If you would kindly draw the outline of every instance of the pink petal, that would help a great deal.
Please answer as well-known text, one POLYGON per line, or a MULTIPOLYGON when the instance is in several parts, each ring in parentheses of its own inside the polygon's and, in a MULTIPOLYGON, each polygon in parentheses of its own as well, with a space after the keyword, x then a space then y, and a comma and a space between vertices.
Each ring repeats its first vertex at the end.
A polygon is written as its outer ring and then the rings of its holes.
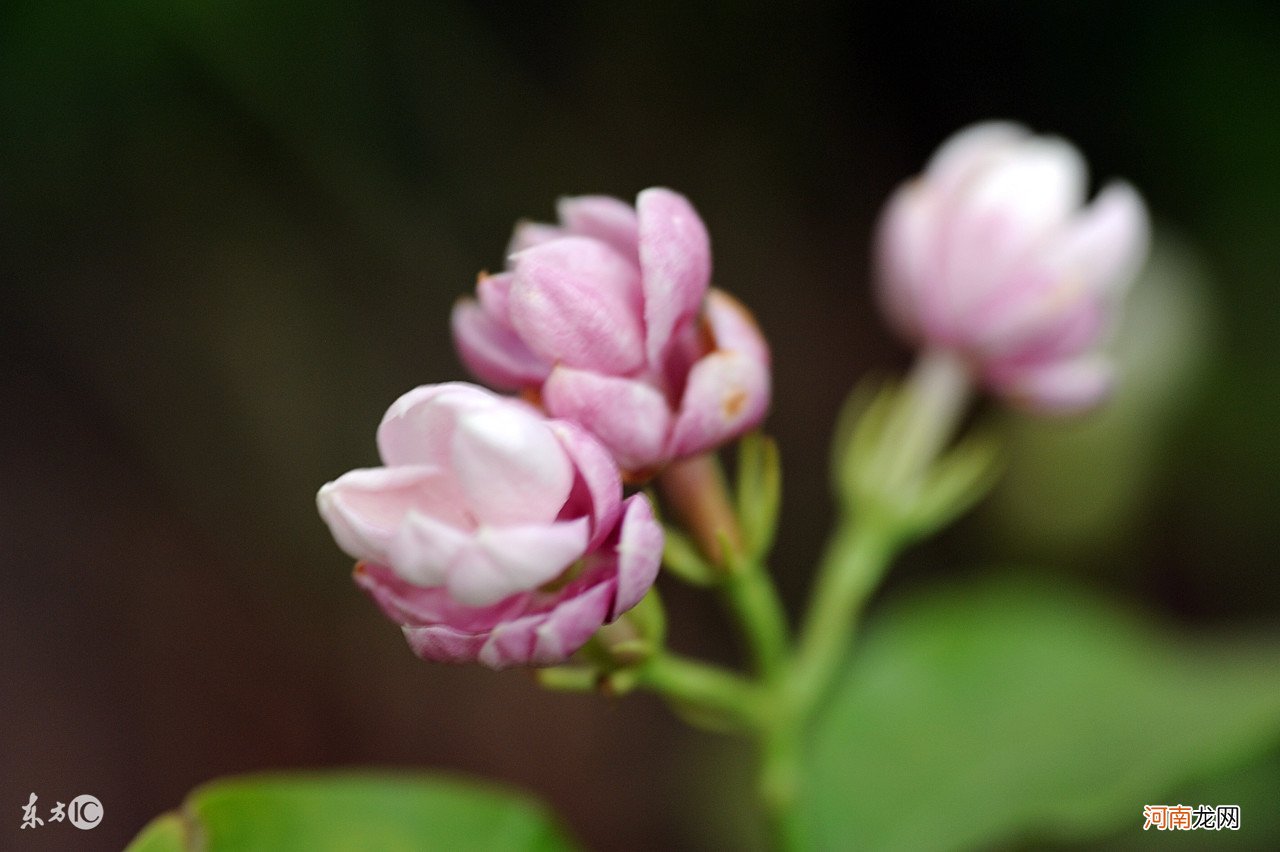
POLYGON ((1102 401, 1110 391, 1113 374, 1110 364, 1100 356, 1092 355, 1073 360, 1050 362, 1044 365, 1017 369, 991 379, 995 389, 1022 407, 1035 412, 1047 414, 1063 414, 1077 412, 1093 406, 1102 401))
POLYGON ((650 366, 661 371, 665 347, 676 329, 695 315, 709 286, 711 265, 709 237, 702 221, 693 207, 683 196, 664 188, 652 188, 639 193, 636 205, 639 221, 639 253, 642 283, 644 290, 644 318, 647 331, 646 349, 650 366))
POLYGON ((579 594, 568 596, 550 611, 507 622, 494 628, 477 657, 482 664, 495 669, 526 665, 542 666, 564 662, 588 640, 603 623, 611 591, 611 584, 592 587, 579 594))
POLYGON ((639 470, 662 461, 671 421, 670 409, 663 395, 647 383, 558 366, 543 386, 543 402, 551 416, 576 422, 603 443, 613 455, 619 466, 628 470, 639 470))
POLYGON ((751 429, 763 419, 770 401, 770 374, 767 366, 743 352, 721 351, 714 352, 700 360, 691 371, 674 427, 670 449, 673 456, 679 457, 691 455, 713 448, 751 429))
POLYGON ((521 220, 516 224, 506 250, 507 258, 517 253, 533 247, 567 235, 564 229, 553 225, 526 220, 521 220))
POLYGON ((565 230, 574 235, 590 237, 603 241, 613 248, 622 256, 638 266, 639 262, 638 248, 639 230, 638 218, 635 209, 621 200, 607 196, 594 195, 562 198, 557 205, 559 219, 565 230))
POLYGON ((479 302, 482 308, 500 324, 509 328, 509 320, 508 299, 514 276, 510 271, 496 274, 483 274, 478 277, 476 289, 479 302))
POLYGON ((489 406, 462 414, 458 419, 452 438, 450 466, 470 509, 477 521, 489 524, 511 524, 549 522, 557 517, 569 496, 575 477, 573 466, 556 437, 547 427, 546 421, 515 404, 489 406))
POLYGON ((471 547, 461 551, 449 570, 446 582, 449 594, 457 601, 468 606, 489 606, 513 594, 532 590, 556 578, 584 553, 589 531, 587 519, 578 519, 547 524, 500 527, 482 527, 475 536, 471 547))
POLYGON ((962 189, 967 182, 1005 156, 1030 134, 1026 128, 1016 123, 1000 121, 989 121, 972 125, 957 132, 947 139, 932 156, 926 167, 926 179, 944 195, 950 195, 962 189))
POLYGON ((582 237, 566 237, 528 249, 514 257, 515 279, 509 297, 509 311, 513 328, 531 349, 549 361, 616 374, 627 374, 644 364, 643 330, 640 317, 638 272, 629 262, 602 242, 582 237))
POLYGON ((534 628, 535 638, 530 660, 534 665, 550 665, 563 662, 586 643, 605 621, 610 602, 614 595, 613 582, 606 582, 598 584, 567 598, 548 613, 544 620, 534 628))
POLYGON ((1146 257, 1150 235, 1149 217, 1142 199, 1129 184, 1114 181, 1106 187, 1091 204, 1074 219, 1050 253, 1047 262, 1059 269, 1062 275, 1079 278, 1092 290, 1114 297, 1127 287, 1146 257))
POLYGON ((617 592, 609 617, 610 622, 638 603, 654 583, 660 568, 664 544, 664 536, 661 526, 656 520, 647 497, 636 493, 625 502, 617 552, 617 592))
POLYGON ((587 549, 594 549, 613 528, 621 505, 622 484, 617 465, 605 447, 581 427, 566 420, 549 421, 548 426, 560 441, 578 473, 584 492, 581 504, 575 504, 575 498, 572 494, 565 508, 574 516, 589 516, 592 521, 592 536, 587 549))
POLYGON ((465 606, 457 602, 442 588, 423 588, 407 582, 388 567, 370 562, 362 562, 355 567, 354 581, 372 597, 387 617, 399 624, 410 627, 418 627, 444 623, 470 633, 486 631, 499 623, 521 617, 529 606, 530 598, 526 595, 514 595, 488 607, 478 608, 465 606))
POLYGON ((435 517, 411 510, 402 522, 387 551, 387 563, 397 575, 406 581, 420 587, 435 587, 445 585, 449 566, 457 560, 460 553, 471 545, 472 537, 470 521, 463 526, 447 524, 435 517))
POLYGON ((1097 344, 1102 335, 1107 312, 1100 299, 1092 293, 1081 293, 1066 297, 1061 308, 1053 312, 1043 311, 1037 316, 1027 316, 1019 327, 1007 330, 991 344, 981 350, 981 358, 994 363, 1002 360, 1023 364, 1041 363, 1075 356, 1097 344))
POLYGON ((418 387, 397 399, 386 412, 377 432, 377 443, 381 457, 388 466, 423 464, 447 468, 454 426, 460 413, 496 405, 499 399, 486 390, 466 383, 453 382, 418 387))
POLYGON ((753 315, 740 301, 722 290, 712 288, 708 294, 705 311, 705 316, 712 333, 716 350, 739 352, 768 367, 771 359, 768 345, 753 315))
POLYGON ((473 634, 442 624, 421 627, 402 627, 403 632, 410 647, 417 656, 427 661, 449 663, 468 663, 476 661, 489 634, 473 634))
POLYGON ((947 285, 946 301, 953 316, 959 317, 1006 282, 1008 275, 1068 222, 1083 200, 1086 181, 1086 165, 1076 149, 1061 139, 1038 137, 1026 140, 1000 162, 976 176, 946 215, 946 241, 943 271, 947 285))
POLYGON ((464 298, 455 304, 451 319, 452 332, 459 356, 468 370, 481 380, 497 388, 512 390, 541 384, 550 370, 549 365, 529 349, 510 328, 500 324, 482 307, 472 300, 464 298))
POLYGON ((456 524, 465 523, 458 509, 450 478, 436 468, 427 465, 353 470, 321 488, 317 496, 318 509, 341 549, 353 558, 388 562, 393 543, 407 517, 414 512, 436 515, 456 524))
POLYGON ((937 312, 927 304, 936 275, 931 266, 931 261, 938 253, 936 232, 940 193, 919 179, 900 186, 890 199, 878 224, 876 234, 877 268, 877 284, 881 303, 890 319, 902 334, 913 340, 920 334, 924 316, 933 316, 937 312))

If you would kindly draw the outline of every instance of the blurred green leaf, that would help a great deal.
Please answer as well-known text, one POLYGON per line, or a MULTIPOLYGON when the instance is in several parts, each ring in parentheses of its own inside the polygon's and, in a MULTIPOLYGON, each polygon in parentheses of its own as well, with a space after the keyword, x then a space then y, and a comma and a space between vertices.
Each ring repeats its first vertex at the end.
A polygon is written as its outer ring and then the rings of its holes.
POLYGON ((186 827, 181 816, 176 813, 170 812, 161 815, 150 822, 128 848, 130 852, 168 852, 172 850, 183 850, 188 848, 186 827))
MULTIPOLYGON (((1280 644, 1272 638, 1226 642, 1198 640, 1149 624, 1124 609, 1081 593, 1005 580, 935 590, 902 603, 876 623, 814 731, 804 817, 814 848, 955 849, 1035 838, 1077 842, 1124 830, 1140 835, 1142 804, 1159 804, 1194 779, 1232 768, 1280 740, 1280 644)), ((1274 812, 1252 814, 1252 820, 1276 819, 1274 812)))
POLYGON ((275 852, 368 849, 391 850, 561 850, 574 848, 542 806, 522 796, 493 787, 452 779, 424 776, 318 775, 268 775, 215 781, 194 791, 179 813, 164 814, 147 826, 129 848, 131 852, 160 852, 185 849, 218 850, 271 850, 275 852))

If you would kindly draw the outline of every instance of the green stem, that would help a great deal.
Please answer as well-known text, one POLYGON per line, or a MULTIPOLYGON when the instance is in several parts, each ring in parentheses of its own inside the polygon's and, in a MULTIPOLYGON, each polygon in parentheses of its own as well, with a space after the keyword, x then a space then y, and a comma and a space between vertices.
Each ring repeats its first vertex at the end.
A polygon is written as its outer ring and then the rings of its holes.
MULTIPOLYGON (((759 732, 761 764, 758 782, 758 797, 763 805, 774 848, 781 850, 795 850, 803 848, 796 809, 801 781, 801 726, 790 715, 776 716, 769 725, 759 732)), ((782 698, 776 692, 774 698, 782 698)))
POLYGON ((790 674, 787 693, 797 716, 806 720, 816 707, 832 679, 850 642, 861 609, 882 578, 893 554, 894 542, 884 531, 871 524, 856 525, 845 521, 837 530, 824 558, 790 674))
POLYGON ((711 711, 732 721, 742 727, 757 729, 762 725, 764 714, 760 691, 753 683, 730 671, 663 651, 651 658, 637 673, 637 685, 648 688, 684 705, 711 711))
POLYGON ((748 565, 726 577, 720 587, 722 595, 742 627, 755 668, 768 683, 781 675, 785 664, 788 639, 788 628, 783 607, 768 573, 768 569, 762 565, 748 565))

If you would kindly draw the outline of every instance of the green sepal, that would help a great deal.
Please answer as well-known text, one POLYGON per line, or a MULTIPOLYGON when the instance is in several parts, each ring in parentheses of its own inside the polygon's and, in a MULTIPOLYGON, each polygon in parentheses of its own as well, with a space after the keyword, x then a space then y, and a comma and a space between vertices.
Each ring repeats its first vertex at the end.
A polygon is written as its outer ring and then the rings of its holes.
POLYGON ((744 436, 739 443, 738 465, 736 488, 736 507, 747 559, 753 562, 762 560, 770 551, 775 537, 781 498, 781 468, 779 451, 773 439, 757 431, 744 436))
POLYGON ((663 562, 666 569, 678 578, 695 586, 708 587, 718 583, 719 573, 702 555, 696 544, 684 533, 669 525, 664 525, 664 545, 663 562))
POLYGON ((860 384, 848 397, 839 418, 833 455, 833 481, 844 511, 862 521, 884 527, 893 539, 904 541, 915 540, 934 533, 963 513, 989 491, 1001 470, 999 443, 989 433, 967 438, 935 459, 911 458, 901 439, 914 417, 922 417, 906 387, 892 382, 860 384))

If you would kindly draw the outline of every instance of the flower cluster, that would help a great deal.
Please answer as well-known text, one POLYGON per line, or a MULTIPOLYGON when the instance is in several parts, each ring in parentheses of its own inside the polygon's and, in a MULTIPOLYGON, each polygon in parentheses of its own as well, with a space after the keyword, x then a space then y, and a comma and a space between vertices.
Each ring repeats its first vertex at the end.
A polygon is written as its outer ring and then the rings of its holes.
MULTIPOLYGON (((623 484, 645 482, 673 461, 710 452, 759 425, 770 405, 770 349, 750 313, 729 294, 712 288, 708 231, 687 198, 664 188, 641 191, 634 206, 602 195, 561 199, 556 224, 519 223, 503 271, 479 276, 475 297, 458 301, 451 322, 461 359, 477 377, 511 397, 463 383, 419 387, 393 403, 376 435, 383 466, 349 472, 319 490, 319 510, 340 547, 357 560, 356 578, 423 658, 501 666, 560 664, 645 596, 659 571, 665 536, 645 495, 624 496, 623 484)), ((1036 411, 1074 411, 1100 400, 1110 384, 1110 367, 1099 347, 1120 298, 1145 253, 1148 223, 1140 196, 1124 183, 1111 183, 1086 207, 1084 161, 1071 145, 1006 123, 988 123, 960 132, 941 146, 920 177, 899 188, 886 206, 877 235, 877 278, 891 322, 930 356, 921 363, 951 363, 962 392, 944 395, 959 401, 971 381, 1036 411)), ((946 441, 945 427, 925 423, 914 431, 946 441)))
POLYGON ((501 389, 523 391, 523 397, 504 398, 474 386, 456 383, 418 388, 391 405, 377 434, 383 467, 353 471, 322 487, 317 503, 339 546, 358 561, 356 580, 403 629, 412 648, 425 659, 480 662, 496 668, 519 664, 548 665, 565 661, 601 627, 640 602, 658 573, 664 538, 645 495, 622 499, 622 482, 649 478, 671 460, 708 451, 758 425, 769 405, 769 350, 751 315, 727 293, 709 289, 710 251, 706 228, 686 198, 663 188, 642 191, 634 209, 615 199, 597 196, 561 200, 559 226, 520 224, 511 243, 509 270, 479 279, 478 300, 463 300, 454 311, 453 326, 461 357, 478 377, 501 389))

